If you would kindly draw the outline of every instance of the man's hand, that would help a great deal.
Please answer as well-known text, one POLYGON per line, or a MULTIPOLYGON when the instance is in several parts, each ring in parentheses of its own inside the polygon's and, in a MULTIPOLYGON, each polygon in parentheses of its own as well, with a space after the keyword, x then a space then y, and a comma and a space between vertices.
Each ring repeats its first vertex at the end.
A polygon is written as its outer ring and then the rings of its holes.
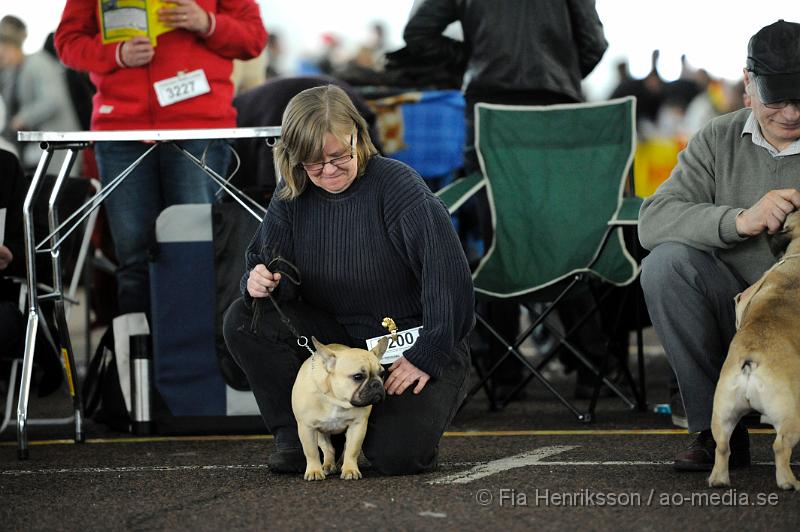
POLYGON ((780 230, 788 214, 800 207, 800 192, 795 188, 790 189, 778 189, 770 191, 752 206, 739 214, 736 219, 736 230, 740 236, 755 236, 765 231, 772 235, 780 230))
POLYGON ((270 293, 278 286, 281 278, 281 274, 277 272, 273 273, 268 270, 264 264, 257 264, 250 272, 247 283, 247 290, 251 297, 256 298, 260 298, 269 297, 270 293))
POLYGON ((9 248, 1 244, 0 245, 0 270, 6 269, 13 259, 13 255, 9 248))
POLYGON ((419 394, 430 379, 430 376, 425 372, 419 369, 402 356, 394 362, 389 368, 390 374, 385 383, 385 389, 389 395, 400 395, 412 384, 417 381, 417 384, 413 391, 414 394, 419 394))
POLYGON ((154 48, 147 37, 141 36, 136 36, 122 43, 120 50, 120 57, 124 65, 128 67, 138 67, 148 64, 152 59, 155 53, 154 48))
POLYGON ((205 34, 209 31, 211 22, 209 14, 193 0, 169 0, 174 6, 158 10, 159 20, 169 26, 175 28, 180 28, 189 31, 205 34))

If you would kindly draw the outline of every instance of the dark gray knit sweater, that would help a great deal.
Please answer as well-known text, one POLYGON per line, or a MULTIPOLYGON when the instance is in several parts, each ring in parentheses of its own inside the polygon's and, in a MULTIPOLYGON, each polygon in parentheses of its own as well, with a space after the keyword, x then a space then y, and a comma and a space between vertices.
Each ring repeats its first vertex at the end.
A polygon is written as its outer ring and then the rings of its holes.
MULTIPOLYGON (((300 296, 305 302, 330 314, 357 340, 385 334, 380 322, 384 316, 392 317, 400 329, 423 325, 419 340, 404 356, 417 367, 435 377, 440 376, 457 343, 466 337, 474 323, 474 293, 469 267, 446 209, 415 171, 399 161, 376 156, 369 161, 365 172, 341 193, 331 194, 310 183, 298 198, 288 201, 273 198, 264 221, 248 247, 246 258, 247 271, 239 285, 248 305, 253 301, 245 289, 249 271, 259 263, 267 264, 276 253, 293 262, 301 272, 300 296)), ((285 278, 274 295, 279 301, 286 296, 285 278)))

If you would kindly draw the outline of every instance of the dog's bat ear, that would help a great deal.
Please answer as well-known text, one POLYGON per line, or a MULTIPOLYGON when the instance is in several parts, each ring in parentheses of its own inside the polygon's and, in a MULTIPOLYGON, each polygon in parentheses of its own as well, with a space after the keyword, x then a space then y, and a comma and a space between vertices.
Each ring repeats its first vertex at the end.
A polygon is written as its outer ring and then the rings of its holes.
POLYGON ((773 235, 768 235, 767 240, 771 253, 777 258, 783 255, 792 239, 792 232, 785 225, 779 232, 773 235))
POLYGON ((378 359, 380 362, 380 360, 387 349, 389 340, 388 337, 382 337, 371 351, 378 359))
POLYGON ((320 342, 312 335, 311 339, 316 351, 318 351, 325 348, 326 346, 320 342))
POLYGON ((312 335, 312 342, 315 348, 315 354, 319 355, 323 361, 326 371, 330 372, 334 369, 336 361, 336 357, 335 353, 324 344, 320 342, 312 335))

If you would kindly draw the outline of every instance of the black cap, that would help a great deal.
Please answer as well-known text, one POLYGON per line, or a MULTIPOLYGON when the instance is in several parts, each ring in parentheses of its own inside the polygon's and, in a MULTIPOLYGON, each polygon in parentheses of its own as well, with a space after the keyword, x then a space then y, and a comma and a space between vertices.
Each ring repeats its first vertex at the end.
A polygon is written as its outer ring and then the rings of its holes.
POLYGON ((748 46, 747 69, 753 72, 761 101, 765 103, 771 103, 793 99, 800 99, 800 23, 787 22, 782 19, 772 24, 764 27, 751 37, 748 46))

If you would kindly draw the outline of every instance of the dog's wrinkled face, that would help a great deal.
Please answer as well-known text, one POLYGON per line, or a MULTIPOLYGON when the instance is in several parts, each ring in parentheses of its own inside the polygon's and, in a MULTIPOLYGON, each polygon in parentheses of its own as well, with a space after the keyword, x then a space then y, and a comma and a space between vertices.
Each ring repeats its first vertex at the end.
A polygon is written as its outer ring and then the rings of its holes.
POLYGON ((784 254, 790 242, 796 238, 800 238, 800 211, 794 211, 788 215, 781 230, 773 235, 768 235, 767 240, 772 254, 777 258, 784 254))
POLYGON ((385 351, 388 344, 387 339, 382 339, 371 351, 337 345, 327 346, 312 338, 317 353, 322 359, 327 376, 326 381, 326 389, 337 399, 350 402, 354 407, 361 407, 378 403, 385 398, 383 379, 383 369, 379 362, 385 351))

